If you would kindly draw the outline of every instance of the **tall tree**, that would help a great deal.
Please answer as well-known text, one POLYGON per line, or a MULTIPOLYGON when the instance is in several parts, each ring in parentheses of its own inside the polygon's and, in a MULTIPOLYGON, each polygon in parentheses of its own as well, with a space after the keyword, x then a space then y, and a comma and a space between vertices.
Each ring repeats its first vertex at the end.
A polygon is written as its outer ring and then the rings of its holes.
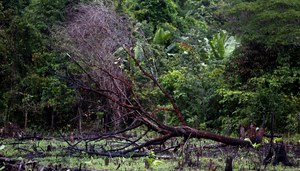
MULTIPOLYGON (((1 79, 1 85, 3 88, 3 107, 1 111, 1 115, 5 116, 5 120, 17 122, 27 127, 27 122, 44 125, 48 123, 45 115, 53 112, 48 112, 48 107, 62 108, 54 112, 63 113, 69 112, 61 110, 67 103, 70 107, 69 110, 72 110, 71 100, 72 94, 72 90, 67 86, 65 82, 60 79, 54 74, 53 69, 59 70, 64 58, 53 50, 50 32, 52 25, 62 20, 63 12, 67 4, 68 0, 50 1, 43 1, 4 1, 3 4, 6 15, 3 19, 5 24, 2 28, 5 28, 6 38, 5 44, 7 48, 5 57, 12 72, 3 75, 4 79, 1 79), (21 121, 23 119, 22 112, 25 116, 25 122, 21 121), (9 79, 11 84, 5 84, 9 79), (37 117, 26 117, 34 115, 37 117)), ((65 115, 59 115, 62 117, 65 115)))

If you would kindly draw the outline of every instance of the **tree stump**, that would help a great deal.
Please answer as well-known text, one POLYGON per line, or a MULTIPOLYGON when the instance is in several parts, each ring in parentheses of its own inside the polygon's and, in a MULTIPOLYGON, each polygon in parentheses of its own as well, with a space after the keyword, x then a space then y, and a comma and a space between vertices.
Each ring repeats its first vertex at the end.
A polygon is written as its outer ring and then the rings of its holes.
POLYGON ((287 156, 286 148, 285 147, 283 143, 278 143, 277 145, 276 143, 275 152, 275 157, 273 163, 273 165, 276 165, 280 163, 281 161, 283 165, 288 166, 293 166, 293 165, 289 160, 287 156))
POLYGON ((271 163, 271 161, 273 165, 277 165, 281 162, 284 166, 293 166, 293 165, 288 158, 286 149, 284 143, 281 142, 273 145, 272 143, 268 151, 268 153, 266 157, 263 162, 265 166, 271 163))
POLYGON ((230 156, 229 155, 226 159, 226 162, 225 171, 232 171, 233 169, 232 164, 233 158, 230 156))

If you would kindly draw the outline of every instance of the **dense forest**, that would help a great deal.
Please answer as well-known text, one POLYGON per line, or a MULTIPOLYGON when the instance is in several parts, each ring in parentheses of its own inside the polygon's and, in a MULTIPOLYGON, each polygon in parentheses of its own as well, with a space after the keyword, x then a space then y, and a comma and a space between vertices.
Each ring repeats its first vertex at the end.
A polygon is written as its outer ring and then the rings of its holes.
MULTIPOLYGON (((183 165, 178 161, 178 167, 183 168, 185 163, 191 163, 188 153, 195 153, 198 162, 200 154, 191 148, 199 144, 193 142, 190 147, 184 148, 190 138, 214 140, 228 145, 257 148, 263 142, 262 136, 271 137, 262 151, 269 153, 255 165, 255 170, 259 170, 258 166, 269 164, 275 152, 275 164, 282 163, 287 166, 294 165, 285 158, 288 158, 282 144, 278 144, 281 135, 287 136, 300 134, 300 0, 113 0, 0 0, 0 137, 18 137, 19 141, 34 132, 33 140, 39 139, 39 135, 70 135, 68 139, 61 138, 70 146, 62 150, 73 150, 72 153, 88 154, 113 157, 148 157, 144 168, 149 169, 149 163, 155 165, 155 155, 172 149, 176 152, 182 146, 183 165), (106 140, 98 149, 88 143, 97 140, 106 140), (115 139, 126 142, 119 148, 120 144, 113 146, 107 142, 113 139, 112 143, 118 143, 115 139), (87 132, 97 134, 98 138, 85 137, 87 132), (176 141, 171 138, 183 138, 182 142, 176 141), (160 150, 151 147, 160 144, 160 150), (138 130, 145 133, 129 132, 133 130, 138 130), (166 142, 170 147, 164 147, 166 142), (86 144, 76 146, 82 142, 86 144), (75 138, 78 142, 74 145, 75 138)), ((41 153, 33 144, 35 154, 50 152, 54 145, 44 146, 41 153)), ((231 168, 232 156, 226 159, 226 166, 231 168)), ((253 153, 263 158, 257 149, 253 153)), ((0 151, 7 148, 0 143, 0 151)), ((3 161, 0 154, 0 162, 4 163, 11 159, 3 161)), ((217 170, 208 165, 211 170, 217 170)))
POLYGON ((118 97, 120 93, 127 93, 126 98, 138 98, 147 111, 162 109, 155 112, 158 119, 166 124, 178 124, 180 121, 172 111, 163 109, 172 108, 172 104, 151 79, 147 78, 130 57, 128 52, 133 53, 140 66, 156 80, 172 98, 182 113, 187 125, 202 129, 206 129, 229 134, 235 131, 239 126, 252 122, 269 128, 273 112, 275 119, 276 131, 297 133, 297 115, 300 110, 300 80, 299 58, 300 50, 299 46, 300 32, 299 16, 300 2, 296 0, 257 0, 253 1, 239 0, 189 0, 185 1, 163 0, 119 0, 113 1, 99 0, 95 1, 47 0, 5 0, 0 2, 0 39, 1 73, 0 126, 10 122, 18 124, 22 128, 32 130, 76 128, 80 125, 86 129, 96 129, 89 125, 105 124, 107 129, 123 126, 132 121, 124 108, 118 107, 114 101, 108 100, 107 95, 125 103, 129 100, 118 97), (110 77, 112 73, 128 82, 119 81, 117 86, 110 77), (95 91, 107 91, 101 95, 95 91))

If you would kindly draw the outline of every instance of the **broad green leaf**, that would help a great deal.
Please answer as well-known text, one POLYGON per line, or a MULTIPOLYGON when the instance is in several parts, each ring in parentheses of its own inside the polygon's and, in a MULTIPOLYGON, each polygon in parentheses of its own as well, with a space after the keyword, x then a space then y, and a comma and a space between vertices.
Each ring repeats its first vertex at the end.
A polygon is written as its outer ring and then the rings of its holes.
POLYGON ((151 163, 155 166, 159 165, 163 163, 161 160, 155 160, 151 163))
POLYGON ((163 28, 159 28, 156 32, 153 39, 153 43, 162 45, 166 43, 172 36, 171 32, 169 31, 164 31, 164 29, 163 28))

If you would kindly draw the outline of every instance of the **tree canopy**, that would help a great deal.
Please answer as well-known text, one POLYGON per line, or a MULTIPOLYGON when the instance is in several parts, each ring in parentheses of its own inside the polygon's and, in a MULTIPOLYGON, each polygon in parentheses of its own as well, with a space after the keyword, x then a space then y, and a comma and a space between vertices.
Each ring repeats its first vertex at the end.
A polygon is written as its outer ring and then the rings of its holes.
POLYGON ((239 35, 244 39, 250 41, 254 41, 259 43, 263 43, 271 46, 275 44, 284 45, 294 45, 299 46, 300 32, 300 25, 298 19, 300 15, 300 2, 293 0, 257 0, 255 1, 236 2, 227 7, 231 9, 225 12, 228 22, 228 28, 235 34, 239 35))

